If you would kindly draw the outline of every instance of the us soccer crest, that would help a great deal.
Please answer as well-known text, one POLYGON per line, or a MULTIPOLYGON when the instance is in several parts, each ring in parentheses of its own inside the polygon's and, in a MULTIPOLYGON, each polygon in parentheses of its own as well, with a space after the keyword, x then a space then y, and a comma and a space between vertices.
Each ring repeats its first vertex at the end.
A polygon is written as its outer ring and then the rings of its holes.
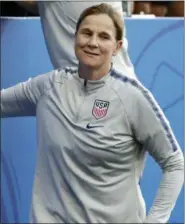
POLYGON ((104 101, 96 99, 94 103, 94 105, 92 111, 93 116, 97 119, 99 119, 105 117, 107 113, 109 105, 109 102, 108 101, 104 101))

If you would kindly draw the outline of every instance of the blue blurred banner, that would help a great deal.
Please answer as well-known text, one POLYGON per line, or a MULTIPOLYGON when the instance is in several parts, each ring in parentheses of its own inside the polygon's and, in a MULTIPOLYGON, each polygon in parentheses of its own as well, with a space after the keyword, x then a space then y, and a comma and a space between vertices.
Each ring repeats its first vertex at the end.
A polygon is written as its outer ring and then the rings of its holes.
MULTIPOLYGON (((183 56, 184 44, 184 19, 126 19, 127 35, 129 42, 129 53, 139 78, 144 85, 151 90, 162 108, 170 122, 179 143, 183 150, 184 144, 184 107, 183 66, 184 60, 183 56)), ((11 118, 2 120, 1 129, 1 150, 2 148, 1 164, 1 223, 28 223, 29 219, 29 211, 31 200, 31 196, 36 158, 36 125, 35 118, 11 118)), ((47 72, 53 69, 47 52, 40 24, 40 19, 1 19, 1 88, 5 88, 27 79, 32 76, 47 72)), ((151 157, 148 157, 141 185, 146 204, 148 211, 153 201, 161 176, 161 172, 158 166, 151 157)), ((182 191, 170 219, 170 223, 184 223, 184 199, 182 191)))

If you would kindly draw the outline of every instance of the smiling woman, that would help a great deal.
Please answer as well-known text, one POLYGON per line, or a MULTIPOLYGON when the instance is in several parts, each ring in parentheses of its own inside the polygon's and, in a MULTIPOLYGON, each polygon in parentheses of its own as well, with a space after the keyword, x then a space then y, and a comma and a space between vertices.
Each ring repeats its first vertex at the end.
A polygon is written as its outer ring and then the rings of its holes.
POLYGON ((96 80, 102 78, 111 68, 112 61, 112 57, 115 56, 122 46, 123 30, 123 21, 121 17, 110 5, 105 4, 101 4, 98 6, 94 6, 86 9, 81 15, 77 23, 76 29, 75 42, 75 52, 76 56, 79 61, 79 69, 80 77, 85 79, 92 80, 96 80))
POLYGON ((100 4, 87 9, 80 17, 75 38, 75 49, 79 62, 78 67, 69 67, 52 71, 46 74, 41 75, 1 91, 1 117, 36 116, 38 144, 37 162, 35 175, 30 218, 30 223, 167 223, 182 186, 184 173, 183 154, 174 136, 169 123, 152 95, 139 81, 127 77, 113 68, 112 63, 112 57, 119 52, 123 40, 118 34, 119 17, 111 6, 100 4), (143 171, 146 152, 147 150, 161 167, 163 175, 159 189, 152 207, 147 215, 144 201, 139 183, 143 171), (89 12, 98 12, 85 15, 89 12), (118 20, 114 20, 113 14, 118 20))
POLYGON ((116 29, 112 20, 108 15, 104 14, 98 15, 90 15, 84 18, 84 19, 80 25, 78 30, 76 34, 75 43, 75 52, 77 57, 79 61, 79 69, 80 77, 85 79, 94 80, 99 79, 106 74, 107 74, 111 67, 112 58, 122 46, 122 40, 116 41, 116 29), (99 24, 97 27, 97 23, 99 24))

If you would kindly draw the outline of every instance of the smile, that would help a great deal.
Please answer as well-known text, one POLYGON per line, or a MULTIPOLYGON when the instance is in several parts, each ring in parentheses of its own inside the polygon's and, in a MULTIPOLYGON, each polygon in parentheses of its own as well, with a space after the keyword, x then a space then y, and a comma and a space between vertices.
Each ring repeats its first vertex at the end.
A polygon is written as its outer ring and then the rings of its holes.
POLYGON ((98 56, 100 54, 91 52, 85 51, 84 51, 85 53, 89 55, 98 56))

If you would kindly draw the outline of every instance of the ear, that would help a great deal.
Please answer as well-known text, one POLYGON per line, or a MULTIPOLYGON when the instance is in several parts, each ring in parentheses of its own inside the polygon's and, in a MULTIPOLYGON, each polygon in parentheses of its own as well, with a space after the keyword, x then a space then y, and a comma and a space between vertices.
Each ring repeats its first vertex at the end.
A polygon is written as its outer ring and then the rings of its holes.
POLYGON ((117 41, 116 45, 117 45, 113 53, 113 56, 115 56, 122 47, 123 43, 123 42, 124 41, 120 40, 118 41, 117 41))

